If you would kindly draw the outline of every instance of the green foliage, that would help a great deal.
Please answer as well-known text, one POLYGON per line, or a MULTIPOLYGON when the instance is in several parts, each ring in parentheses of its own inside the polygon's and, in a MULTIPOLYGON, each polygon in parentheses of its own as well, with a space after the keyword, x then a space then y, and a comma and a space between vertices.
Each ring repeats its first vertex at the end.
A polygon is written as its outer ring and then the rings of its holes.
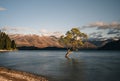
POLYGON ((68 49, 72 50, 76 50, 80 47, 83 46, 84 43, 83 40, 87 39, 87 35, 84 33, 80 32, 78 28, 73 28, 69 31, 67 31, 67 33, 65 35, 61 36, 59 42, 63 45, 68 49))
POLYGON ((0 32, 0 49, 5 49, 9 50, 12 49, 16 49, 16 45, 14 40, 11 41, 11 40, 8 35, 3 32, 0 32))
POLYGON ((16 45, 14 40, 12 40, 11 44, 11 48, 16 49, 16 45))

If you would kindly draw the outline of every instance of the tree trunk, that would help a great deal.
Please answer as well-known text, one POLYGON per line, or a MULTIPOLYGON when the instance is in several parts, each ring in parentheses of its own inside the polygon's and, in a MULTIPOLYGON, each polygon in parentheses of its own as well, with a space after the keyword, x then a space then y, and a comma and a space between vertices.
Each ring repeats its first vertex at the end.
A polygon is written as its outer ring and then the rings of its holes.
POLYGON ((72 51, 69 49, 68 50, 65 56, 66 58, 70 58, 68 56, 70 55, 72 51))

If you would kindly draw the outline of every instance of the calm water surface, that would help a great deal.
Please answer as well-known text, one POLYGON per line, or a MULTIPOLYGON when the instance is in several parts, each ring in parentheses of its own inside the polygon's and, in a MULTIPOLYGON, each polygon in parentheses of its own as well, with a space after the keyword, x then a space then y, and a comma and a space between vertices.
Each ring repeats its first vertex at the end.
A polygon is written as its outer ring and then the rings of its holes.
POLYGON ((70 59, 66 59, 64 56, 66 52, 67 51, 15 51, 17 52, 12 52, 0 53, 0 66, 3 66, 8 67, 14 69, 20 70, 33 73, 50 77, 55 81, 120 81, 120 51, 84 51, 74 52, 74 53, 70 55, 70 59))

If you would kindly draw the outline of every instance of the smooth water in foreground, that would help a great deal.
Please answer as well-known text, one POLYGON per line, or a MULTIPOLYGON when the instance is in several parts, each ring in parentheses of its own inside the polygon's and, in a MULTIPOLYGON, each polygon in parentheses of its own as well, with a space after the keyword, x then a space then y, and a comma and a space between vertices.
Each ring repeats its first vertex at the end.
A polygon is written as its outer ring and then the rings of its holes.
POLYGON ((0 53, 0 66, 3 66, 8 67, 14 69, 20 70, 33 73, 50 77, 55 81, 120 81, 120 51, 84 51, 74 52, 74 53, 70 55, 70 59, 66 59, 64 56, 66 52, 67 51, 39 51, 33 50, 35 51, 22 51, 10 52, 0 53))

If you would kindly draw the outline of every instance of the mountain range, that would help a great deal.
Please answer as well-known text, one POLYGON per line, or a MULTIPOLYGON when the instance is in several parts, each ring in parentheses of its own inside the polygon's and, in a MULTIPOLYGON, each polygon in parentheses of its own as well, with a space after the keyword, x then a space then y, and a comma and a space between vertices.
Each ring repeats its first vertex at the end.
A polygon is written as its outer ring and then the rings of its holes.
MULTIPOLYGON (((59 38, 54 36, 44 36, 34 35, 36 34, 32 35, 28 35, 16 34, 12 34, 14 35, 9 35, 9 37, 13 40, 15 40, 17 47, 32 47, 41 48, 52 47, 63 48, 63 47, 59 42, 59 40, 58 42, 59 38)), ((97 46, 89 42, 85 42, 84 46, 81 48, 90 48, 88 49, 93 48, 97 48, 97 46)))
MULTIPOLYGON (((62 46, 59 42, 59 37, 53 36, 40 36, 35 34, 29 35, 15 34, 10 35, 8 36, 13 40, 15 40, 17 47, 21 49, 55 49, 64 48, 64 46, 62 46)), ((93 39, 95 40, 89 40, 89 38, 87 42, 85 42, 84 46, 83 46, 79 49, 112 49, 110 50, 115 49, 119 49, 120 47, 120 40, 109 39, 105 40, 97 40, 93 39)))
POLYGON ((107 50, 120 50, 120 40, 116 40, 118 41, 112 41, 107 43, 103 46, 98 49, 107 50))
POLYGON ((63 47, 59 44, 58 40, 59 39, 53 36, 44 36, 34 35, 36 34, 32 35, 24 35, 18 34, 16 35, 9 35, 11 39, 15 40, 17 47, 28 46, 32 46, 40 48, 51 47, 63 47))

